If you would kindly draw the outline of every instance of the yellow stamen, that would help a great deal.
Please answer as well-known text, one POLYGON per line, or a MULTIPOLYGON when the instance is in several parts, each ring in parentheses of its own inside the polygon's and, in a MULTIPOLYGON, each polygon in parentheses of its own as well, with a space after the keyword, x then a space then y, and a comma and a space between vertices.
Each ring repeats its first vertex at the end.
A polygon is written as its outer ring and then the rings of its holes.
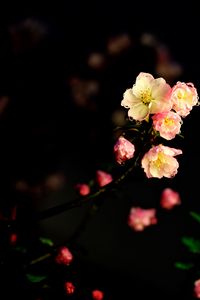
POLYGON ((152 98, 151 90, 149 89, 145 89, 147 90, 142 91, 140 94, 141 101, 145 104, 147 104, 151 102, 152 98))

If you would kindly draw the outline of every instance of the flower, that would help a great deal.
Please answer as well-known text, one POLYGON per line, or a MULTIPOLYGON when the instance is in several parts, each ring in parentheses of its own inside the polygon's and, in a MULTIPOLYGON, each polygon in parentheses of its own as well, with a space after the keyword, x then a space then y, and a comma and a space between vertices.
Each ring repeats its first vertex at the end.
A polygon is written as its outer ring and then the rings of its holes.
POLYGON ((161 195, 161 199, 160 203, 162 208, 169 209, 169 210, 173 208, 175 205, 179 205, 181 202, 180 196, 178 192, 175 191, 170 188, 165 188, 162 193, 161 195))
POLYGON ((59 264, 69 265, 72 261, 73 260, 73 256, 69 249, 66 247, 64 246, 60 248, 56 257, 56 262, 59 264))
POLYGON ((114 150, 116 161, 120 164, 124 163, 127 160, 133 158, 135 150, 135 146, 130 142, 122 136, 120 136, 117 141, 115 145, 114 146, 114 150))
POLYGON ((182 120, 180 116, 176 113, 172 111, 168 111, 170 112, 159 113, 152 116, 153 124, 154 129, 158 131, 159 131, 161 137, 165 138, 165 139, 169 140, 173 139, 176 135, 180 133, 181 123, 182 125, 182 120))
POLYGON ((128 114, 129 117, 135 120, 141 121, 147 118, 149 114, 153 114, 158 113, 170 111, 172 107, 172 103, 170 100, 169 96, 171 89, 170 87, 163 78, 159 78, 155 79, 151 74, 141 72, 137 77, 135 83, 132 88, 125 91, 123 101, 122 99, 121 105, 129 109, 128 114))
POLYGON ((155 215, 156 214, 156 210, 154 209, 143 209, 139 207, 133 207, 132 209, 131 207, 130 213, 128 219, 128 225, 133 229, 136 231, 141 231, 145 229, 145 227, 158 223, 155 215))
POLYGON ((178 170, 179 165, 178 161, 173 157, 180 154, 182 154, 182 150, 168 147, 161 144, 160 145, 154 146, 143 156, 141 163, 145 173, 148 178, 155 177, 160 178, 165 177, 170 178, 174 177, 177 173, 177 168, 178 170))
POLYGON ((92 293, 92 298, 95 300, 102 300, 104 297, 104 293, 102 291, 98 290, 93 290, 92 293))
POLYGON ((194 290, 195 296, 196 298, 200 298, 200 279, 199 279, 195 281, 194 284, 194 290))
POLYGON ((175 86, 172 88, 171 93, 171 99, 173 103, 173 108, 180 116, 185 117, 189 114, 195 104, 196 105, 198 102, 198 96, 197 91, 193 84, 191 83, 177 82, 175 86))
POLYGON ((64 287, 67 294, 73 294, 75 290, 75 287, 72 282, 65 282, 64 287))
POLYGON ((79 191, 80 195, 84 196, 89 194, 90 192, 90 186, 86 184, 80 184, 82 183, 78 184, 74 187, 79 191))
POLYGON ((96 173, 96 178, 98 183, 100 187, 102 187, 110 183, 110 181, 111 183, 113 179, 111 174, 105 172, 100 170, 97 170, 96 173))

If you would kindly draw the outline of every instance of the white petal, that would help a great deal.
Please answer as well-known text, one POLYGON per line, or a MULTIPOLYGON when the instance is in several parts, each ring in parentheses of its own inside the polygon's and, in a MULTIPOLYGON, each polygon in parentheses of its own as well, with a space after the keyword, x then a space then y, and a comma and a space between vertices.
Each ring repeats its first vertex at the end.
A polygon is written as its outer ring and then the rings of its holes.
POLYGON ((159 100, 152 100, 150 104, 150 113, 153 114, 159 113, 166 112, 170 111, 172 107, 172 105, 171 101, 166 99, 166 100, 161 101, 159 100))
POLYGON ((154 80, 151 87, 152 89, 152 97, 155 99, 160 99, 164 97, 170 90, 171 89, 170 84, 169 86, 163 78, 158 78, 154 80))
POLYGON ((138 103, 140 102, 140 98, 139 100, 134 94, 133 96, 132 89, 127 89, 124 94, 123 97, 124 97, 122 101, 121 100, 121 105, 125 107, 126 108, 131 108, 134 103, 138 103))
POLYGON ((145 119, 148 116, 149 110, 148 106, 144 105, 141 101, 140 103, 134 104, 128 112, 128 116, 134 119, 135 120, 141 121, 145 119))

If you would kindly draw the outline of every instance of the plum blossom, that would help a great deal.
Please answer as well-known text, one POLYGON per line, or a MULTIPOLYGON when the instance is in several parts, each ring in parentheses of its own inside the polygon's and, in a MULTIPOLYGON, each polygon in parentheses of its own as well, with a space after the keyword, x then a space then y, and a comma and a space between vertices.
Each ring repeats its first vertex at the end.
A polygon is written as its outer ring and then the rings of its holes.
POLYGON ((101 170, 97 170, 96 173, 96 179, 99 186, 102 187, 108 184, 113 181, 112 175, 108 173, 101 170))
POLYGON ((176 113, 172 111, 168 111, 170 112, 159 113, 152 116, 154 130, 159 131, 161 137, 165 138, 166 140, 170 140, 174 138, 175 138, 176 134, 178 134, 180 133, 180 129, 182 124, 182 120, 180 116, 176 113))
POLYGON ((160 204, 162 208, 170 210, 171 209, 175 206, 181 204, 181 201, 179 193, 175 191, 170 188, 165 188, 162 192, 161 197, 160 204))
POLYGON ((160 144, 156 146, 153 146, 143 157, 141 163, 145 173, 148 178, 157 177, 155 178, 160 178, 165 177, 170 178, 174 177, 177 173, 179 165, 178 161, 173 157, 180 154, 182 154, 182 150, 168 147, 161 144, 160 144))
POLYGON ((68 295, 73 294, 75 290, 75 287, 72 282, 65 282, 64 286, 65 290, 68 295))
POLYGON ((58 264, 61 264, 68 265, 72 262, 73 258, 73 256, 69 249, 66 247, 64 246, 60 248, 56 257, 56 259, 55 259, 58 264))
POLYGON ((92 293, 92 298, 95 300, 102 300, 104 297, 104 293, 102 291, 98 290, 93 290, 92 293))
POLYGON ((194 284, 194 293, 196 298, 200 298, 200 279, 199 279, 195 281, 194 284))
POLYGON ((135 146, 125 138, 122 136, 120 136, 117 141, 115 145, 114 146, 114 152, 116 160, 119 164, 123 164, 125 161, 130 159, 133 158, 135 150, 135 146))
POLYGON ((191 83, 177 82, 175 86, 172 88, 171 93, 171 100, 173 104, 173 107, 172 107, 181 117, 185 117, 189 114, 193 107, 194 106, 198 104, 198 96, 197 91, 193 84, 194 83, 191 83))
POLYGON ((75 187, 79 192, 80 195, 85 196, 89 194, 90 192, 90 186, 86 184, 82 183, 80 183, 75 186, 75 187))
POLYGON ((163 78, 159 78, 155 79, 151 74, 141 72, 137 77, 135 83, 132 88, 125 91, 121 105, 128 109, 129 109, 128 114, 129 117, 135 120, 141 121, 147 118, 151 114, 159 113, 164 112, 170 111, 172 107, 172 103, 169 96, 171 89, 170 87, 163 78))
POLYGON ((130 213, 128 219, 128 224, 133 230, 138 231, 143 231, 145 228, 146 227, 157 223, 156 212, 156 210, 154 209, 143 209, 139 207, 133 207, 132 209, 131 207, 130 213))

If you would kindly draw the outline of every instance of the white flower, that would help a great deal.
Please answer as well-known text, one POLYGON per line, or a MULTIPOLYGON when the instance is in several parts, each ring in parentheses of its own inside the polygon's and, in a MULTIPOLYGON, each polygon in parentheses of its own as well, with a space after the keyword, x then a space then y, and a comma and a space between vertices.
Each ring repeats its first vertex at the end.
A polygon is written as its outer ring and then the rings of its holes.
POLYGON ((155 79, 151 74, 141 72, 137 77, 135 83, 132 88, 125 91, 123 101, 122 99, 121 105, 129 109, 128 114, 129 117, 135 120, 141 121, 148 117, 149 114, 152 114, 171 111, 172 105, 172 101, 170 100, 169 93, 171 90, 170 86, 166 82, 163 78, 159 78, 155 79))

